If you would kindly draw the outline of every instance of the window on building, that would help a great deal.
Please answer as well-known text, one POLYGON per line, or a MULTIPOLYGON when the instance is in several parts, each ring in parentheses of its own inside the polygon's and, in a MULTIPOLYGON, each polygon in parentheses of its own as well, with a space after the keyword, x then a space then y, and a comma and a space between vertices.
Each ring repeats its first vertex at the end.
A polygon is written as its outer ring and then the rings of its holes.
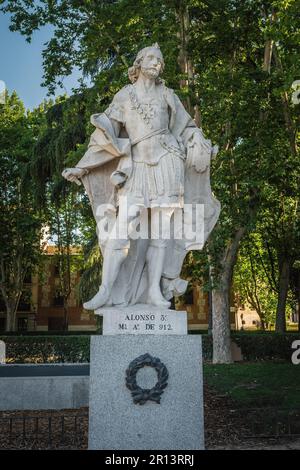
POLYGON ((5 312, 6 310, 6 306, 4 301, 2 297, 0 295, 0 311, 5 312))
POLYGON ((32 282, 32 274, 29 270, 29 272, 27 272, 24 279, 24 283, 29 284, 33 283, 32 282))
POLYGON ((60 268, 58 263, 54 265, 54 275, 55 277, 59 277, 60 273, 60 268))
POLYGON ((4 318, 0 318, 0 329, 1 333, 3 331, 5 331, 6 325, 6 319, 4 318))
POLYGON ((185 306, 186 305, 193 305, 194 301, 193 296, 193 286, 189 286, 187 291, 186 292, 183 297, 185 306))
MULTIPOLYGON (((299 316, 298 309, 292 312, 292 322, 297 323, 298 323, 299 319, 299 316)), ((296 309, 298 307, 297 305, 296 309)))
POLYGON ((53 303, 54 307, 63 307, 64 305, 64 300, 63 296, 57 293, 54 298, 53 303))
POLYGON ((31 310, 30 297, 28 292, 24 292, 21 296, 18 307, 18 311, 23 312, 28 312, 31 310))
POLYGON ((18 327, 18 331, 27 331, 28 327, 28 319, 26 318, 18 318, 17 327, 18 327))

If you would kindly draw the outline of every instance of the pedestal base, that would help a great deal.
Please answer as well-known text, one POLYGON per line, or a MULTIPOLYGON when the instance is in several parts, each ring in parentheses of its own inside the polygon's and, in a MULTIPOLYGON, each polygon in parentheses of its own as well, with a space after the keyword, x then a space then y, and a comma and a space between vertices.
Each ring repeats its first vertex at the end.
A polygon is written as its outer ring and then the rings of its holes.
MULTIPOLYGON (((115 336, 91 336, 90 394, 89 449, 118 450, 198 450, 204 448, 203 403, 202 356, 201 335, 190 336, 119 335, 115 336), (126 386, 126 371, 133 360, 147 354, 159 359, 168 371, 167 385, 160 397, 160 404, 149 400, 144 404, 134 404, 132 393, 126 386)), ((144 390, 152 389, 158 381, 158 374, 153 366, 138 369, 136 376, 137 385, 144 390)))

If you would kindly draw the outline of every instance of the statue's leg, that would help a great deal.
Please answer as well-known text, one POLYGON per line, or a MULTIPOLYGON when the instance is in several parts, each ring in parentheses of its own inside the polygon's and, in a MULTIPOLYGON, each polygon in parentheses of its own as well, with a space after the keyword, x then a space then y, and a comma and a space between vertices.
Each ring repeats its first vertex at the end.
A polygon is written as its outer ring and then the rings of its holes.
MULTIPOLYGON (((120 238, 119 234, 127 234, 127 226, 128 220, 118 216, 111 231, 110 232, 105 242, 105 246, 103 254, 102 282, 98 291, 93 298, 83 304, 83 307, 88 310, 95 310, 107 304, 110 297, 112 289, 120 270, 122 264, 125 260, 127 256, 130 244, 129 238, 120 238)), ((103 247, 103 239, 100 243, 103 247)))
POLYGON ((161 293, 160 282, 163 269, 165 254, 165 246, 156 246, 151 243, 147 251, 146 259, 148 271, 148 280, 149 284, 148 291, 147 303, 149 304, 166 308, 170 308, 170 302, 165 299, 161 293))
POLYGON ((103 259, 102 278, 102 283, 96 295, 89 301, 83 304, 83 307, 88 310, 95 310, 106 304, 111 294, 112 288, 120 270, 121 265, 125 260, 127 256, 128 252, 128 247, 120 248, 116 248, 114 243, 113 245, 109 240, 104 251, 103 259))
POLYGON ((160 284, 163 271, 166 249, 169 240, 170 232, 169 225, 170 219, 174 209, 166 208, 158 208, 151 209, 151 238, 148 250, 147 251, 146 259, 148 271, 148 280, 149 284, 148 291, 147 303, 157 306, 166 308, 170 308, 170 302, 166 300, 162 294, 160 284), (159 213, 162 216, 160 225, 159 217, 159 213))
POLYGON ((121 266, 127 257, 130 246, 130 239, 129 241, 130 232, 128 229, 129 224, 135 220, 138 217, 139 209, 138 207, 132 211, 132 215, 128 214, 128 212, 122 215, 119 214, 116 222, 116 226, 111 231, 110 236, 106 242, 103 257, 102 283, 96 295, 89 301, 83 304, 83 307, 88 310, 95 310, 107 304, 112 292, 113 287, 120 271, 121 266), (126 236, 128 238, 120 238, 126 236))

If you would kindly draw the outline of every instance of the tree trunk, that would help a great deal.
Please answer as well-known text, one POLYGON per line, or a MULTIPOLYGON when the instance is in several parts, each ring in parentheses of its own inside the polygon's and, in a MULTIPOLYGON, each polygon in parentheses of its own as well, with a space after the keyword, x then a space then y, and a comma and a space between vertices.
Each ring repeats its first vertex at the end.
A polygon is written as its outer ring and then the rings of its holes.
MULTIPOLYGON (((180 80, 180 88, 188 87, 189 89, 193 88, 194 80, 194 69, 193 64, 188 54, 188 49, 189 35, 190 23, 188 7, 185 5, 181 4, 176 11, 177 18, 179 25, 178 33, 177 34, 180 41, 180 48, 178 58, 178 62, 182 75, 183 73, 184 78, 180 80)), ((185 98, 184 103, 186 109, 191 116, 194 114, 190 95, 185 98)), ((199 124, 201 120, 199 106, 197 112, 197 118, 199 124)))
POLYGON ((300 331, 300 271, 299 269, 298 276, 298 287, 297 294, 298 292, 297 298, 298 296, 297 300, 298 310, 298 331, 300 331))
POLYGON ((207 253, 209 264, 209 282, 210 288, 208 292, 208 334, 212 336, 213 328, 213 313, 212 309, 213 307, 212 292, 211 287, 213 284, 213 270, 211 265, 211 261, 210 256, 208 251, 207 253))
POLYGON ((286 330, 286 302, 288 293, 289 285, 290 271, 290 267, 291 261, 287 258, 283 258, 280 264, 279 286, 278 299, 276 313, 276 332, 284 333, 286 330))
POLYGON ((246 231, 246 227, 240 227, 236 232, 233 238, 228 243, 225 249, 224 255, 221 260, 222 272, 215 281, 217 285, 212 291, 212 312, 213 342, 213 363, 231 363, 232 361, 230 334, 230 306, 229 297, 232 281, 233 270, 236 262, 240 242, 246 231))
POLYGON ((12 332, 16 331, 16 319, 17 307, 14 302, 14 305, 11 304, 9 301, 6 310, 6 331, 8 332, 12 332))
MULTIPOLYGON (((16 320, 18 308, 22 292, 21 288, 17 291, 18 290, 8 292, 2 288, 1 290, 1 294, 5 304, 6 310, 6 332, 12 332, 17 330, 16 320)), ((17 280, 15 283, 17 289, 17 280)))
POLYGON ((63 329, 64 331, 68 331, 68 308, 64 303, 64 316, 63 329))
POLYGON ((270 74, 271 66, 272 55, 273 49, 273 44, 274 44, 273 40, 268 39, 265 43, 264 55, 263 70, 268 73, 270 74))
POLYGON ((208 334, 212 334, 213 317, 212 304, 213 306, 212 295, 212 291, 210 290, 208 294, 208 334))
POLYGON ((218 287, 212 291, 212 301, 213 305, 212 312, 213 334, 213 363, 232 363, 230 332, 229 298, 229 287, 224 275, 218 287))

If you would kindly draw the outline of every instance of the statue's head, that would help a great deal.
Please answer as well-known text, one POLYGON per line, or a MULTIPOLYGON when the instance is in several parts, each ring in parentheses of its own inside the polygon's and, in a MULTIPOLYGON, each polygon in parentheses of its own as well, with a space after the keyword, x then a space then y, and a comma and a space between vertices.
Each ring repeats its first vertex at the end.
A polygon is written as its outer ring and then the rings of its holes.
POLYGON ((160 82, 159 75, 163 72, 164 66, 164 62, 163 58, 162 53, 157 42, 151 46, 141 49, 138 53, 134 62, 133 66, 128 69, 128 75, 131 82, 135 83, 141 71, 146 77, 155 79, 158 83, 160 82))

